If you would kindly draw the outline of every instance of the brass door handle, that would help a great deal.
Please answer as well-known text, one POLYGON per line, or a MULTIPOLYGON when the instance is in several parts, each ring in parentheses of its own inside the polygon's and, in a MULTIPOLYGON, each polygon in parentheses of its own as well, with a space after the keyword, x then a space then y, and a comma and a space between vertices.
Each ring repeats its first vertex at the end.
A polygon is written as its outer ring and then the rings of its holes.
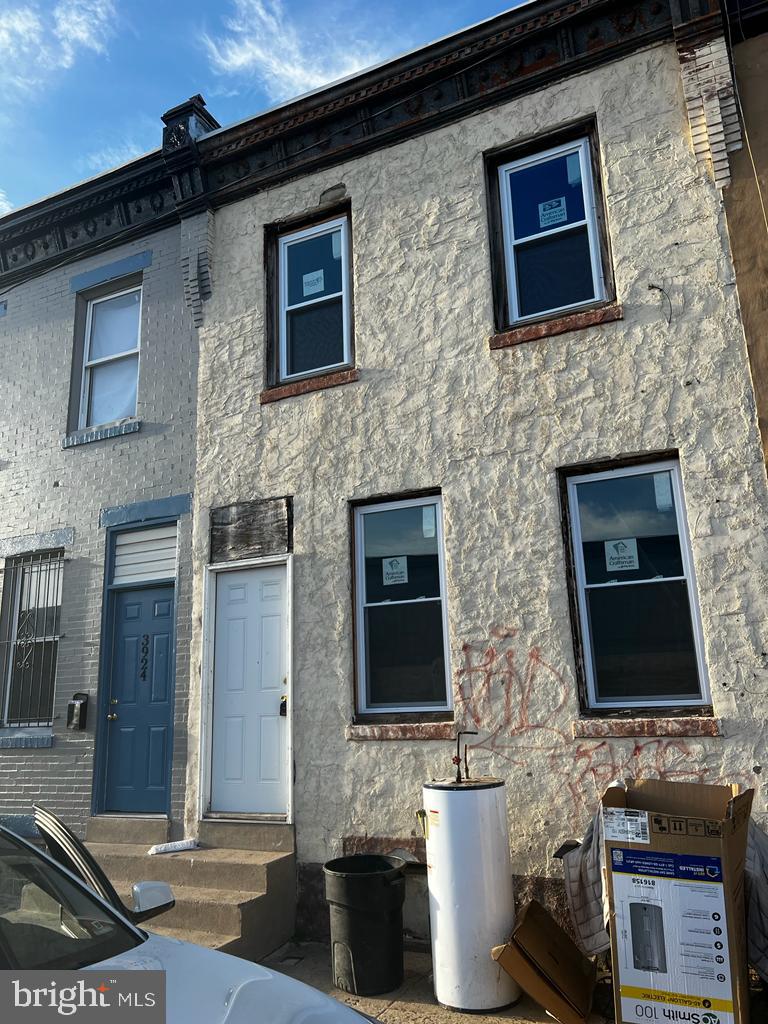
POLYGON ((111 713, 107 715, 107 719, 111 721, 117 720, 118 716, 116 713, 111 713))
POLYGON ((287 696, 283 695, 280 699, 279 714, 280 717, 287 717, 287 696))

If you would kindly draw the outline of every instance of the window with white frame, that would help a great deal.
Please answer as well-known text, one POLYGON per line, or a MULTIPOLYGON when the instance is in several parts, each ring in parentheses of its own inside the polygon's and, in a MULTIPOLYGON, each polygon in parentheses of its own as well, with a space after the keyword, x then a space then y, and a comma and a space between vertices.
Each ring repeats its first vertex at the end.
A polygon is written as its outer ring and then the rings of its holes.
POLYGON ((596 211, 596 199, 591 167, 589 139, 584 138, 501 165, 498 169, 503 233, 509 322, 514 323, 574 309, 604 299, 605 290, 596 211))
POLYGON ((356 507, 354 517, 357 611, 358 709, 362 712, 420 712, 446 710, 451 706, 449 679, 441 498, 435 496, 356 507))
POLYGON ((568 477, 567 484, 579 618, 589 707, 593 709, 705 705, 709 703, 700 623, 679 466, 674 460, 568 477))
POLYGON ((344 216, 281 236, 278 241, 279 337, 278 369, 280 381, 286 381, 314 375, 351 365, 351 333, 349 267, 349 220, 344 216))
POLYGON ((63 553, 59 550, 24 555, 7 559, 2 571, 2 599, 0 609, 0 726, 34 726, 49 725, 52 719, 54 693, 60 626, 63 553))
POLYGON ((140 337, 141 301, 141 286, 88 300, 83 351, 83 373, 79 420, 80 429, 136 416, 140 337))

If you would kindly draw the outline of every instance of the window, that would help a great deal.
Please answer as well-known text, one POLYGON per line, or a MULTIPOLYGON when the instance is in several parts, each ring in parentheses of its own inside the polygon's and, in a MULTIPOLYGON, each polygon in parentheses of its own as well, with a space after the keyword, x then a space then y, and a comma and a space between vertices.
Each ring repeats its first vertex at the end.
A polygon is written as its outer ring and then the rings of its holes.
MULTIPOLYGON (((120 955, 143 943, 142 934, 129 927, 109 910, 88 888, 75 882, 41 855, 18 842, 9 834, 2 834, 0 841, 0 970, 78 970, 120 955)), ((60 990, 60 995, 67 991, 76 992, 76 988, 60 990)))
POLYGON ((589 707, 593 709, 702 705, 708 703, 699 616, 685 518, 679 467, 675 460, 569 477, 567 487, 575 569, 578 609, 589 707))
POLYGON ((512 323, 570 310, 604 299, 606 295, 597 222, 596 201, 591 169, 589 139, 583 138, 498 166, 507 303, 506 319, 512 323))
POLYGON ((0 724, 7 726, 36 726, 51 725, 60 625, 63 554, 60 550, 16 557, 6 560, 3 572, 0 612, 0 696, 0 724))
POLYGON ((279 381, 289 381, 328 372, 351 364, 351 344, 348 217, 344 216, 278 237, 279 338, 278 373, 279 381))
POLYGON ((356 571, 359 710, 363 712, 448 710, 450 706, 441 502, 438 496, 359 507, 354 512, 356 571))
POLYGON ((140 335, 141 291, 140 287, 89 300, 87 305, 83 354, 83 373, 78 427, 85 428, 136 416, 140 335))

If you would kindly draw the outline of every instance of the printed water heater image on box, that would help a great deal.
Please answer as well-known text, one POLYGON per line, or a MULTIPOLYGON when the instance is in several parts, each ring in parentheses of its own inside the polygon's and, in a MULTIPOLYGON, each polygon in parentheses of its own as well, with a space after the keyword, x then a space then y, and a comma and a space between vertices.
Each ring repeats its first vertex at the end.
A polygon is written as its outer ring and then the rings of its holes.
POLYGON ((634 966, 638 970, 667 973, 667 962, 665 946, 663 911, 660 905, 637 902, 629 904, 631 928, 631 938, 634 966))

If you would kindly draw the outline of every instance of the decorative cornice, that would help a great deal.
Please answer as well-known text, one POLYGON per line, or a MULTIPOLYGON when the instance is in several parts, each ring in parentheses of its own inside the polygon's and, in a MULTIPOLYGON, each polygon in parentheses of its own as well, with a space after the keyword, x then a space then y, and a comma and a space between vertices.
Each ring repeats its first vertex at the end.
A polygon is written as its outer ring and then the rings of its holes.
POLYGON ((281 182, 423 133, 600 64, 606 63, 660 40, 678 38, 689 20, 699 21, 703 7, 712 23, 714 0, 543 0, 515 9, 407 55, 228 128, 209 130, 216 124, 198 95, 164 114, 165 130, 162 149, 109 173, 0 219, 0 290, 61 263, 146 234, 204 210, 223 205, 281 182))

